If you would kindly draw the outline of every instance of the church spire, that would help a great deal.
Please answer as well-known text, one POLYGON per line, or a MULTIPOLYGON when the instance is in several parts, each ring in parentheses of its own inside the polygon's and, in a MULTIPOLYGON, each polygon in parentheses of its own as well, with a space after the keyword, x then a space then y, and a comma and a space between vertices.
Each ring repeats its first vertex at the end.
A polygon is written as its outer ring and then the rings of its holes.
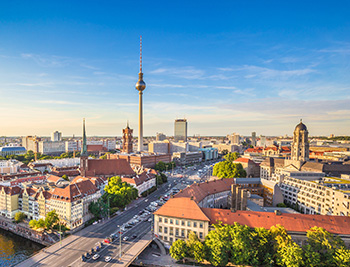
POLYGON ((85 122, 85 117, 83 120, 83 133, 82 148, 82 156, 86 156, 87 154, 87 144, 86 137, 85 122))

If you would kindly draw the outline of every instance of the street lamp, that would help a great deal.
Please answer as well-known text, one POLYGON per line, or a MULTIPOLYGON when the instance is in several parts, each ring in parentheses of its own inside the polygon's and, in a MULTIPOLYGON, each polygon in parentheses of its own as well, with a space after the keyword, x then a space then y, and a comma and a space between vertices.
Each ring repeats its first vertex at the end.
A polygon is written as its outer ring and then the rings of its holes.
POLYGON ((121 237, 122 233, 121 230, 121 226, 119 225, 116 226, 119 227, 119 260, 121 260, 121 237))

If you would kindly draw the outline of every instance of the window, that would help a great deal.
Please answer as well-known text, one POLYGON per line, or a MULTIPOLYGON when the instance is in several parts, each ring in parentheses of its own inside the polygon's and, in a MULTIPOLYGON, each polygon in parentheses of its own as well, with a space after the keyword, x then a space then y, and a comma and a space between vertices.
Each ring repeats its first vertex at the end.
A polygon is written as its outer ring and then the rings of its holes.
POLYGON ((168 223, 168 219, 166 217, 164 220, 164 223, 168 223))
POLYGON ((203 239, 203 233, 201 231, 199 234, 199 238, 202 239, 203 239))
POLYGON ((164 227, 164 233, 167 234, 168 232, 168 228, 166 227, 164 227))
POLYGON ((193 222, 193 227, 197 227, 197 222, 193 222))
POLYGON ((170 227, 170 233, 168 234, 173 235, 174 235, 173 227, 170 227))
POLYGON ((199 223, 199 227, 202 228, 203 228, 203 223, 199 223))
POLYGON ((179 220, 175 220, 175 224, 178 225, 179 225, 179 220))
POLYGON ((181 223, 182 226, 185 226, 185 221, 182 220, 181 223))
POLYGON ((170 219, 170 224, 173 224, 173 219, 170 219))
POLYGON ((181 236, 184 237, 185 235, 185 230, 183 228, 181 231, 181 236))
POLYGON ((164 236, 164 240, 167 241, 167 236, 164 236))
POLYGON ((159 233, 162 233, 162 226, 159 226, 159 233))
POLYGON ((191 227, 191 222, 189 220, 187 223, 188 228, 189 227, 191 227))
POLYGON ((159 218, 159 222, 162 222, 162 218, 160 216, 159 218))
POLYGON ((176 236, 179 236, 179 230, 180 229, 176 228, 175 233, 176 236))
POLYGON ((171 237, 170 236, 169 240, 172 244, 173 241, 173 238, 171 237))

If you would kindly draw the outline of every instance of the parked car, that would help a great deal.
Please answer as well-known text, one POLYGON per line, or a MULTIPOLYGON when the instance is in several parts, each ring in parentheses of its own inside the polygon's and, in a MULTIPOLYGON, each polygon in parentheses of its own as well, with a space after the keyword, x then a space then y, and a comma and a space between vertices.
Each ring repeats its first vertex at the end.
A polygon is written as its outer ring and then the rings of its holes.
POLYGON ((99 254, 95 254, 92 258, 93 260, 97 260, 100 256, 99 254))
POLYGON ((129 239, 128 236, 124 236, 123 239, 125 241, 127 241, 129 239))
POLYGON ((106 256, 108 257, 105 257, 105 262, 110 262, 112 258, 110 256, 106 256))

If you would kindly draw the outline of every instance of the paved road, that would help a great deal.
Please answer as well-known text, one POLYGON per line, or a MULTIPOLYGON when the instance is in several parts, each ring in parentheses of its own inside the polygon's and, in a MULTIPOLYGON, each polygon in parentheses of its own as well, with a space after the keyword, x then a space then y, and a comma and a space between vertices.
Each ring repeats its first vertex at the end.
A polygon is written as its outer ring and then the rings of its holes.
MULTIPOLYGON (((86 252, 91 250, 91 248, 96 247, 96 243, 101 241, 106 237, 118 230, 117 225, 121 225, 127 222, 142 210, 143 210, 152 202, 169 190, 168 184, 174 185, 174 179, 170 178, 168 183, 163 185, 156 191, 147 197, 148 201, 147 203, 143 198, 134 202, 134 205, 119 215, 105 223, 94 225, 79 232, 63 240, 61 249, 59 244, 56 244, 46 249, 46 252, 42 252, 23 262, 17 265, 18 267, 37 266, 75 266, 90 265, 103 266, 104 257, 108 255, 114 258, 112 262, 116 262, 117 254, 119 257, 119 249, 116 244, 113 244, 104 248, 101 252, 101 258, 97 261, 99 265, 96 265, 96 261, 90 260, 82 264, 81 259, 81 255, 86 252)), ((129 230, 125 235, 131 236, 135 234, 139 237, 143 233, 145 233, 151 229, 151 222, 143 222, 129 230)), ((138 240, 137 237, 135 240, 124 242, 122 248, 125 252, 129 246, 138 240)))

